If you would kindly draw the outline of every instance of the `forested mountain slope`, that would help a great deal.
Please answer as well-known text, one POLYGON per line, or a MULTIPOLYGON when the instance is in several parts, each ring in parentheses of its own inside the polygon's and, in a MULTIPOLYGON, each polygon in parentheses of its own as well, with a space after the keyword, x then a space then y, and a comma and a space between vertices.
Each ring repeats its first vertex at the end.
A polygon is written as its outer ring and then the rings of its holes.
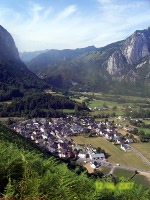
POLYGON ((21 96, 20 92, 24 91, 28 89, 41 89, 45 87, 46 87, 46 83, 45 83, 41 80, 25 66, 25 64, 20 60, 18 51, 15 45, 15 43, 12 37, 8 32, 8 31, 1 26, 0 27, 0 89, 1 93, 0 100, 3 100, 11 98, 11 93, 13 97, 14 96, 21 96))

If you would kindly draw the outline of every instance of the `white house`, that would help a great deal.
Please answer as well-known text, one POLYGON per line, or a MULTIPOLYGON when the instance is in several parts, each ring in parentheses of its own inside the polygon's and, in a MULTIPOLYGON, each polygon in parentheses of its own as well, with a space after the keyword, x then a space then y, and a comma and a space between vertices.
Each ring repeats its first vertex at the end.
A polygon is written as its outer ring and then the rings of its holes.
POLYGON ((82 158, 86 158, 87 154, 85 151, 80 151, 78 155, 78 157, 82 158))
POLYGON ((121 149, 123 149, 125 151, 131 151, 131 147, 129 145, 125 144, 121 144, 121 149))
POLYGON ((91 154, 89 154, 90 159, 94 160, 99 159, 105 159, 105 157, 104 153, 95 154, 93 153, 91 154))
POLYGON ((94 169, 96 168, 95 164, 91 163, 93 164, 90 164, 91 168, 95 168, 94 169))
POLYGON ((126 139, 127 140, 125 142, 129 143, 133 143, 133 139, 126 139))

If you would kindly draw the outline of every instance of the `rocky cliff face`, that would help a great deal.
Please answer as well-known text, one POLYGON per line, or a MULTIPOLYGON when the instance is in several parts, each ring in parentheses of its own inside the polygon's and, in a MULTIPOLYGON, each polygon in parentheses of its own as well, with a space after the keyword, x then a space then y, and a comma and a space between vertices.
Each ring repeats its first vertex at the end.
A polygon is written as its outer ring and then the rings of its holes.
POLYGON ((142 31, 135 31, 135 33, 126 39, 122 44, 119 49, 120 50, 116 50, 109 58, 107 64, 107 70, 109 74, 114 75, 118 75, 119 72, 120 76, 124 70, 125 69, 130 66, 135 65, 143 58, 146 56, 150 55, 150 28, 147 29, 142 31))
POLYGON ((12 37, 8 31, 1 26, 0 27, 0 58, 2 59, 7 58, 9 60, 20 60, 18 52, 18 50, 15 45, 15 43, 12 37))
POLYGON ((116 75, 114 74, 121 75, 121 73, 125 66, 126 60, 125 56, 124 56, 120 50, 115 51, 110 57, 109 56, 107 67, 107 71, 108 71, 110 75, 116 75))

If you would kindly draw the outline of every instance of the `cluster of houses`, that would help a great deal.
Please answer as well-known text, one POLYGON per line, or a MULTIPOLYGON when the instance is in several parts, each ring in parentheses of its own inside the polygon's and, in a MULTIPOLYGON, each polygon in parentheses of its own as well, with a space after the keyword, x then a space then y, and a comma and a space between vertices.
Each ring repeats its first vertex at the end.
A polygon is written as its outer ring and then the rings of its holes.
MULTIPOLYGON (((123 143, 130 143, 134 141, 130 140, 122 140, 121 134, 117 132, 117 129, 115 129, 112 122, 94 122, 89 118, 82 119, 72 116, 65 118, 53 119, 49 120, 45 119, 20 119, 16 125, 11 125, 14 130, 20 134, 28 138, 29 138, 37 144, 48 149, 52 154, 57 155, 62 158, 71 158, 77 156, 74 150, 81 149, 83 148, 74 142, 71 138, 72 135, 78 134, 82 135, 91 131, 95 133, 94 136, 100 136, 105 138, 111 141, 115 141, 115 143, 120 144, 123 150, 129 150, 129 146, 123 143)), ((84 150, 79 152, 78 157, 82 158, 86 158, 87 153, 91 160, 101 159, 101 160, 105 159, 105 155, 102 153, 97 155, 93 147, 85 147, 84 150)))
POLYGON ((101 111, 108 110, 108 107, 96 107, 92 108, 88 108, 92 111, 101 111))

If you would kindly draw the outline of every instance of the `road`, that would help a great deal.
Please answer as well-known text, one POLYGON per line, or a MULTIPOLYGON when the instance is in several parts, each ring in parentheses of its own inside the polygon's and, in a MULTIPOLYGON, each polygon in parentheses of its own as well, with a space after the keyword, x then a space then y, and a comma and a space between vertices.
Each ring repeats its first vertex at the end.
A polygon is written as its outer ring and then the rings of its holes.
MULTIPOLYGON (((120 166, 112 164, 111 165, 111 166, 114 170, 114 168, 118 168, 127 170, 132 171, 144 172, 145 173, 150 174, 150 171, 147 171, 139 169, 126 166, 121 166, 120 164, 120 166)), ((107 165, 102 165, 105 166, 107 165)))
POLYGON ((143 159, 146 163, 150 165, 150 161, 146 158, 138 151, 134 148, 130 146, 133 151, 143 159))
MULTIPOLYGON (((111 174, 111 170, 113 173, 114 168, 124 169, 125 170, 134 171, 143 172, 149 174, 150 174, 150 170, 148 171, 143 170, 136 168, 125 166, 117 164, 115 164, 103 161, 104 162, 100 161, 96 161, 101 164, 99 165, 102 166, 106 166, 111 168, 110 172, 111 174)), ((91 159, 90 158, 82 159, 84 158, 79 158, 77 162, 84 163, 85 163, 86 160, 86 163, 91 162, 91 159)), ((144 156, 143 157, 147 160, 144 156)))

